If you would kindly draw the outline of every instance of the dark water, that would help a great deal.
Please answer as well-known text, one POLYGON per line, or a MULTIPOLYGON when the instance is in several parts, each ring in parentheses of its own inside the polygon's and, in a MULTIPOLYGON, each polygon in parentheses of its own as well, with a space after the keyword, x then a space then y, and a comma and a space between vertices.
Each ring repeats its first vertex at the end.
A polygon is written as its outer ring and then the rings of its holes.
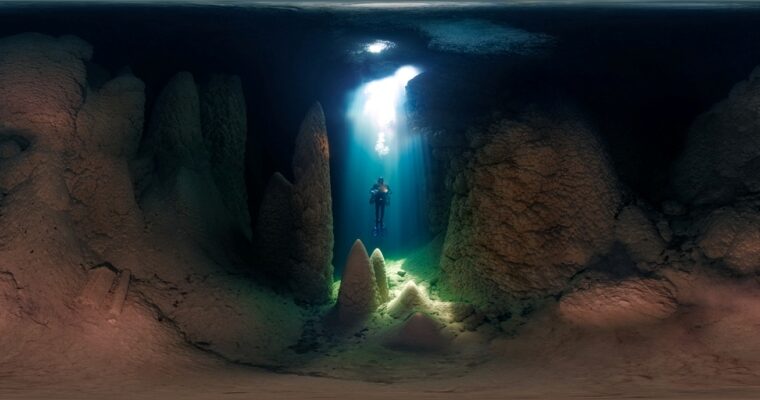
MULTIPOLYGON (((251 207, 254 217, 266 179, 276 170, 290 175, 290 158, 300 119, 314 100, 323 102, 331 141, 334 193, 344 193, 349 184, 341 173, 351 146, 350 127, 346 114, 352 90, 405 64, 421 65, 425 70, 454 78, 433 83, 440 95, 452 99, 449 112, 465 121, 475 120, 496 110, 515 110, 530 104, 540 107, 571 107, 584 113, 606 142, 621 180, 640 196, 656 202, 668 197, 668 175, 670 166, 681 150, 688 127, 696 116, 727 95, 730 88, 760 63, 760 9, 708 9, 545 7, 432 11, 307 11, 229 7, 68 6, 0 6, 0 36, 30 31, 57 35, 74 33, 94 45, 94 62, 114 72, 127 64, 147 85, 149 106, 164 83, 179 70, 189 70, 200 80, 213 71, 241 75, 248 104, 249 135, 247 161, 251 207), (553 37, 552 45, 535 54, 468 54, 437 51, 428 47, 429 39, 411 20, 483 20, 553 37), (357 45, 376 38, 394 41, 398 47, 381 58, 359 61, 347 53, 357 45)), ((349 214, 340 211, 357 206, 347 196, 334 196, 336 230, 335 265, 340 269, 354 235, 343 227, 349 214)), ((415 244, 428 238, 425 228, 412 233, 415 244)), ((355 202, 365 208, 366 191, 361 192, 355 202)))

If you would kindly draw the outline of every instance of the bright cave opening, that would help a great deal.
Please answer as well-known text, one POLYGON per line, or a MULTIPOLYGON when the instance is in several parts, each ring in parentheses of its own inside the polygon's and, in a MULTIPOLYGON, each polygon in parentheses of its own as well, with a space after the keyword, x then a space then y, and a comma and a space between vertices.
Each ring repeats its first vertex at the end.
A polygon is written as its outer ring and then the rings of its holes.
MULTIPOLYGON (((341 191, 342 203, 353 206, 334 209, 336 224, 336 254, 347 254, 351 242, 358 238, 370 249, 380 247, 387 256, 397 259, 403 257, 426 242, 427 234, 425 203, 425 145, 423 136, 410 133, 406 116, 406 84, 422 72, 418 67, 406 65, 398 68, 391 74, 374 79, 362 84, 351 93, 346 115, 348 140, 347 151, 341 169, 343 184, 341 191), (389 200, 384 210, 383 223, 384 231, 376 231, 376 206, 370 203, 370 188, 382 177, 390 190, 389 200)), ((336 275, 340 276, 342 263, 338 260, 336 275)))

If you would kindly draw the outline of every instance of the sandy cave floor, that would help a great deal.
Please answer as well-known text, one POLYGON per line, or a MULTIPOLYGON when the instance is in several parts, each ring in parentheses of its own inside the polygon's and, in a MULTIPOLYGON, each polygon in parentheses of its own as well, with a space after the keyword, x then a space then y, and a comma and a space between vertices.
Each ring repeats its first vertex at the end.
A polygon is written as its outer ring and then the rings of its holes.
MULTIPOLYGON (((456 398, 484 399, 525 398, 616 398, 751 399, 760 397, 760 345, 755 335, 760 322, 757 283, 725 281, 715 286, 715 277, 690 277, 691 296, 705 295, 668 320, 658 325, 612 330, 586 330, 561 323, 552 309, 537 314, 513 337, 497 336, 484 345, 426 355, 391 351, 371 344, 371 340, 346 340, 292 357, 285 368, 270 369, 234 364, 196 348, 169 340, 170 335, 143 335, 155 331, 155 321, 145 321, 135 304, 128 305, 117 324, 93 320, 83 326, 75 325, 56 333, 41 325, 23 325, 27 340, 16 347, 18 354, 5 354, 0 361, 0 398, 5 399, 315 399, 423 399, 456 398), (128 325, 133 335, 117 335, 121 324, 128 325), (710 281, 713 289, 708 292, 701 288, 710 281)), ((688 296, 686 283, 682 283, 682 291, 688 296)))

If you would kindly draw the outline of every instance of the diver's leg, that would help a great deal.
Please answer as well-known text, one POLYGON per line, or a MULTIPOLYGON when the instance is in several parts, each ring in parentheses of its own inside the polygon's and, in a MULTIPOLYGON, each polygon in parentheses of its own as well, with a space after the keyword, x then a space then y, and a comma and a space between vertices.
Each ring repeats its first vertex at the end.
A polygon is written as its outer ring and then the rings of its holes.
POLYGON ((375 228, 379 228, 380 225, 382 220, 381 213, 382 208, 380 202, 376 201, 375 204, 375 228))
POLYGON ((383 203, 380 207, 379 221, 382 228, 384 228, 384 214, 385 206, 383 203))

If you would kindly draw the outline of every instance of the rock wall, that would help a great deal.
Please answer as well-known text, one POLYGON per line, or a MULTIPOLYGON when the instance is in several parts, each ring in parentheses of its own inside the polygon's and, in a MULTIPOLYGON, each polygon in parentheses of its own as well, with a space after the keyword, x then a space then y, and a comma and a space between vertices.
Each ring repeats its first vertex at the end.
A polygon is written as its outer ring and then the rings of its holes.
MULTIPOLYGON (((230 204, 244 202, 246 197, 225 183, 217 186, 217 176, 227 173, 234 182, 242 181, 242 152, 232 149, 241 137, 240 97, 235 98, 235 78, 214 78, 201 96, 190 73, 179 73, 159 95, 145 136, 143 130, 145 114, 144 83, 126 71, 112 78, 101 68, 88 66, 93 49, 80 39, 66 36, 58 38, 37 34, 25 34, 0 39, 0 256, 0 301, 8 318, 0 326, 2 337, 9 342, 24 343, 31 337, 50 347, 33 355, 48 360, 78 349, 103 349, 102 358, 125 360, 160 359, 164 354, 152 347, 155 342, 185 348, 188 342, 231 359, 253 363, 267 363, 300 336, 301 314, 293 302, 227 271, 236 261, 232 253, 226 252, 229 233, 247 224, 230 204), (113 343, 141 343, 131 347, 126 358, 113 343), (232 106, 211 97, 227 93, 234 98, 232 106), (97 332, 108 332, 105 349, 102 336, 80 334, 91 331, 93 326, 97 332), (55 348, 61 338, 68 338, 67 349, 55 348), (216 116, 202 119, 201 104, 207 104, 206 115, 216 116), (89 77, 87 71, 102 71, 97 78, 89 77)), ((24 358, 22 345, 17 356, 24 358)))
POLYGON ((709 111, 697 118, 690 129, 685 150, 674 169, 674 184, 676 192, 683 202, 698 204, 725 204, 742 195, 760 192, 760 122, 760 67, 755 69, 747 80, 736 85, 731 91, 728 98, 717 104, 709 111))
POLYGON ((192 75, 187 72, 180 72, 169 81, 156 100, 142 154, 154 166, 149 172, 141 202, 150 219, 163 226, 181 229, 194 237, 202 245, 210 242, 239 243, 239 237, 251 240, 250 218, 247 212, 247 198, 244 181, 245 135, 245 108, 239 78, 215 75, 200 91, 192 75), (177 213, 172 215, 165 212, 166 207, 177 213), (225 240, 211 239, 220 237, 225 240))
POLYGON ((251 240, 251 220, 248 210, 248 200, 245 181, 245 155, 247 134, 246 105, 240 77, 216 74, 199 87, 201 126, 205 145, 210 149, 210 162, 213 176, 226 207, 232 218, 236 230, 247 240, 251 240))
POLYGON ((594 256, 606 253, 614 241, 615 218, 621 203, 618 185, 601 145, 586 126, 574 119, 554 119, 533 115, 522 121, 502 120, 484 131, 471 134, 472 154, 463 170, 453 180, 454 193, 441 263, 444 283, 453 294, 478 304, 506 308, 510 298, 545 296, 561 291, 572 276, 583 268, 594 256))

